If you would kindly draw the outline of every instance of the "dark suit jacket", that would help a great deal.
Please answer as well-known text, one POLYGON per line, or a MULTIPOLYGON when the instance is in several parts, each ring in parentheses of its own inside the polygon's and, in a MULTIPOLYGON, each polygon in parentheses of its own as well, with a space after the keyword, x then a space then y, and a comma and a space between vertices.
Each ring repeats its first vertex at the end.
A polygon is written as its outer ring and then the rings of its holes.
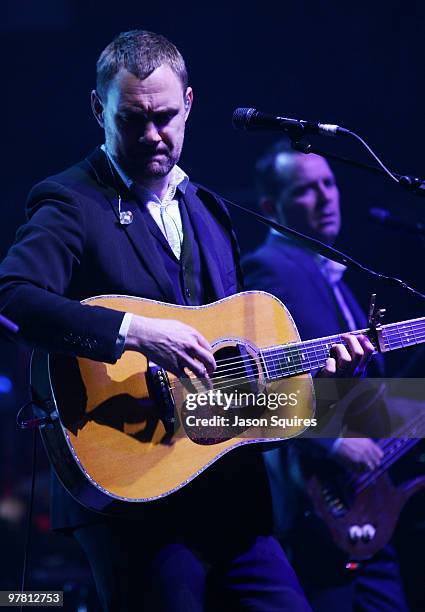
MULTIPOLYGON (((246 288, 268 291, 280 299, 292 315, 302 339, 318 338, 348 331, 347 326, 330 286, 325 280, 313 255, 304 249, 278 236, 269 235, 268 239, 259 249, 243 258, 242 263, 246 288)), ((362 328, 366 326, 365 316, 354 297, 344 282, 340 282, 339 286, 358 327, 362 328)))
MULTIPOLYGON (((114 363, 117 335, 124 314, 100 307, 88 307, 80 304, 80 300, 94 295, 109 294, 125 294, 176 303, 174 289, 158 251, 154 224, 145 222, 144 216, 148 214, 116 176, 114 183, 104 152, 99 149, 76 165, 41 182, 30 193, 27 206, 28 222, 19 229, 15 243, 0 267, 0 307, 3 313, 19 325, 21 338, 50 352, 60 352, 114 363), (117 187, 122 195, 122 210, 132 210, 134 220, 131 225, 121 226, 118 222, 117 187)), ((227 211, 223 203, 202 187, 189 183, 183 198, 209 274, 213 299, 219 299, 237 292, 241 281, 237 246, 227 211)), ((167 501, 153 505, 145 513, 160 516, 180 515, 183 523, 192 513, 187 506, 196 506, 203 521, 208 522, 208 512, 222 513, 222 496, 230 495, 241 511, 250 500, 250 485, 244 474, 252 480, 254 471, 262 470, 259 459, 248 460, 244 473, 238 471, 242 466, 233 458, 234 452, 222 459, 215 474, 200 478, 167 501)), ((53 488, 53 526, 61 529, 98 520, 98 515, 86 510, 69 496, 55 480, 53 488)), ((235 514, 230 501, 229 512, 235 514)))

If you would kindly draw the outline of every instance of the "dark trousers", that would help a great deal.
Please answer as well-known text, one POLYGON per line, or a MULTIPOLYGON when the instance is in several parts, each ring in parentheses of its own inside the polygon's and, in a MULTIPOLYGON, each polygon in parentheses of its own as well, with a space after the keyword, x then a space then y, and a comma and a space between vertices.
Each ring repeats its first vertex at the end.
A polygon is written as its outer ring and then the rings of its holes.
POLYGON ((202 537, 193 545, 179 540, 163 542, 160 529, 154 533, 149 524, 138 521, 106 521, 76 529, 73 534, 84 550, 90 562, 103 610, 112 612, 213 612, 235 612, 244 610, 252 612, 306 612, 310 610, 295 575, 280 545, 274 537, 263 535, 236 542, 207 542, 204 546, 202 537))

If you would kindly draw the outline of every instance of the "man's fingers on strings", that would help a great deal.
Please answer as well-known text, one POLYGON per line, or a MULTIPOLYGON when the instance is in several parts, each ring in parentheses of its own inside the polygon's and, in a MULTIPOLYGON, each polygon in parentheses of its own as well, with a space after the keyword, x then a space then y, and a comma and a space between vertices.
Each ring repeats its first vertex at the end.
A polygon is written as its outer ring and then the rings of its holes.
POLYGON ((184 364, 181 370, 181 377, 184 379, 189 379, 192 385, 196 390, 197 392, 201 392, 207 389, 212 389, 212 383, 206 365, 197 357, 193 358, 188 355, 184 358, 184 364), (198 380, 196 380, 190 375, 192 374, 198 380))
POLYGON ((196 359, 203 364, 204 367, 207 374, 212 374, 216 368, 216 364, 215 359, 210 349, 198 344, 189 351, 192 358, 196 359))
POLYGON ((358 367, 361 368, 365 368, 373 355, 375 351, 375 349, 373 345, 368 337, 362 334, 362 335, 357 336, 360 345, 363 351, 363 355, 358 367))
POLYGON ((342 344, 337 344, 331 347, 331 356, 335 359, 336 365, 336 369, 335 374, 340 375, 338 376, 349 374, 351 371, 353 366, 352 362, 352 358, 347 348, 342 344))
POLYGON ((334 376, 336 372, 336 361, 333 357, 328 357, 326 361, 325 365, 320 371, 320 376, 327 377, 334 376))

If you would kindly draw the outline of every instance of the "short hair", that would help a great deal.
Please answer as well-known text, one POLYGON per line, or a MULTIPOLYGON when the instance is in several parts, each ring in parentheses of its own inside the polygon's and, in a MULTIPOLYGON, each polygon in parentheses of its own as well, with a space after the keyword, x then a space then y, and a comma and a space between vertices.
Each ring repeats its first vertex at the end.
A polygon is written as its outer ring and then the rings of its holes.
POLYGON ((188 75, 183 57, 173 43, 161 35, 144 30, 132 30, 119 34, 102 52, 97 62, 97 73, 96 88, 100 98, 105 100, 110 82, 120 69, 124 68, 141 80, 145 79, 157 68, 163 64, 168 64, 181 81, 184 95, 188 82, 188 75))
POLYGON ((258 197, 260 198, 265 196, 274 198, 279 195, 285 183, 284 178, 282 174, 277 166, 277 162, 279 155, 284 154, 289 156, 306 155, 294 149, 293 150, 289 139, 282 139, 271 146, 258 160, 255 165, 255 181, 258 197))

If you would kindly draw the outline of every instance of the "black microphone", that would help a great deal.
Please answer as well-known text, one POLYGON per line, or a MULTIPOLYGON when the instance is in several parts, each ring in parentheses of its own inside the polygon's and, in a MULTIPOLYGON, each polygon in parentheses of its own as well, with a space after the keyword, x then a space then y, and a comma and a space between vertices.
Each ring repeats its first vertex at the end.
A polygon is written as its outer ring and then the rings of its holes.
POLYGON ((332 136, 349 133, 349 130, 337 125, 320 123, 282 117, 263 113, 253 108, 238 108, 233 112, 232 123, 235 129, 263 131, 282 131, 287 133, 291 136, 301 137, 304 134, 318 134, 332 136))
POLYGON ((369 211, 369 218, 377 224, 394 229, 406 231, 407 232, 425 237, 425 224, 418 222, 417 223, 404 220, 391 214, 387 209, 377 208, 371 208, 369 211))

